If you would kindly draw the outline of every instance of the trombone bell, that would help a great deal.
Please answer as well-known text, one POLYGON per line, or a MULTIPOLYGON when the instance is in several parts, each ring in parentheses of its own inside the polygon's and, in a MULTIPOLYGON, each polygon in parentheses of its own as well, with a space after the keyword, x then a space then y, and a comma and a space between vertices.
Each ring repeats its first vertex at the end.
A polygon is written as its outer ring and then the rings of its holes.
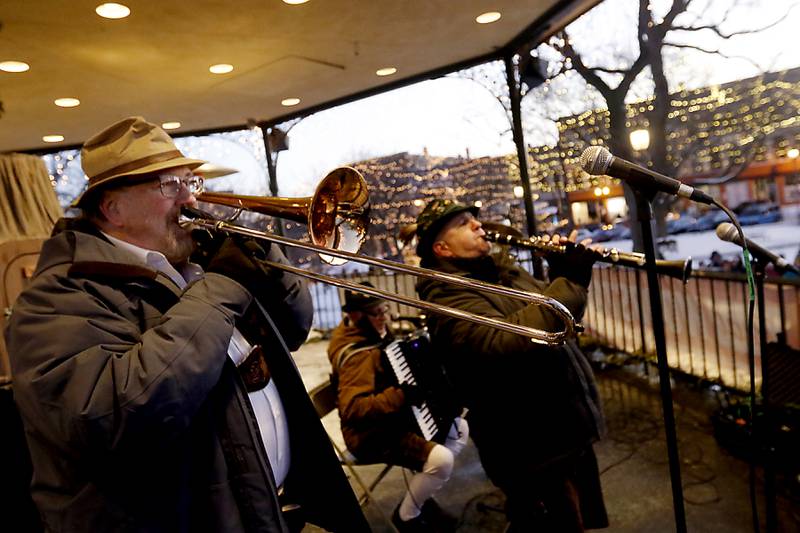
MULTIPOLYGON (((367 185, 362 175, 352 167, 339 167, 327 174, 319 184, 312 197, 292 198, 251 196, 209 191, 197 195, 198 201, 231 207, 295 221, 307 225, 311 240, 316 245, 331 249, 356 253, 365 240, 369 224, 369 198, 367 185)), ((320 254, 321 259, 331 264, 344 264, 346 260, 326 254, 320 254)))

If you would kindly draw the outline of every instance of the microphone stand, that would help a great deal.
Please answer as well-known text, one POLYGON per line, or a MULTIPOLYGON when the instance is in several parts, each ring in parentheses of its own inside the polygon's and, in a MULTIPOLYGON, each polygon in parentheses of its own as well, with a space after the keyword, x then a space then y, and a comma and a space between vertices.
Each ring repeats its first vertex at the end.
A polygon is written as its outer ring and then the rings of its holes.
POLYGON ((656 191, 631 186, 636 198, 637 217, 641 227, 645 258, 645 268, 647 276, 654 339, 656 350, 661 398, 673 500, 673 506, 677 533, 686 533, 687 530, 675 423, 670 382, 661 294, 656 267, 656 252, 652 226, 653 212, 651 203, 656 191))
MULTIPOLYGON (((767 348, 765 310, 765 269, 768 262, 760 259, 751 254, 753 269, 753 277, 755 286, 758 315, 759 344, 762 361, 762 385, 761 390, 764 403, 764 416, 757 418, 755 401, 750 407, 751 411, 751 450, 752 456, 751 465, 755 465, 758 454, 758 449, 763 445, 764 461, 763 465, 764 477, 766 533, 774 533, 777 529, 777 502, 776 497, 775 474, 773 466, 773 454, 775 450, 770 435, 771 415, 772 411, 768 403, 768 383, 763 368, 763 363, 767 348), (762 443, 761 438, 765 439, 762 443)), ((750 353, 750 362, 749 360, 751 388, 755 387, 755 371, 754 354, 750 353)), ((751 393, 751 397, 755 400, 754 388, 751 393)))

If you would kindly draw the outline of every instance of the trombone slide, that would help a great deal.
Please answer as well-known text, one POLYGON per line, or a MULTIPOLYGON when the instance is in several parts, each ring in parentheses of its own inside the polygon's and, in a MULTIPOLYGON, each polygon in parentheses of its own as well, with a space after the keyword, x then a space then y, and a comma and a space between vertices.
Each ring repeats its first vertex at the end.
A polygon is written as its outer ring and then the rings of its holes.
MULTIPOLYGON (((261 239, 287 246, 378 267, 454 284, 523 300, 529 303, 548 307, 564 323, 564 329, 558 333, 506 322, 490 317, 486 317, 458 309, 420 300, 351 282, 323 274, 313 272, 290 265, 265 261, 266 265, 314 280, 406 305, 483 325, 487 325, 505 331, 529 337, 532 342, 552 346, 560 345, 583 329, 575 321, 569 310, 560 302, 552 298, 539 294, 491 284, 454 275, 362 255, 343 250, 334 250, 317 245, 244 227, 219 220, 200 218, 195 218, 190 221, 195 227, 261 239)), ((187 211, 188 216, 197 216, 196 212, 187 211)))

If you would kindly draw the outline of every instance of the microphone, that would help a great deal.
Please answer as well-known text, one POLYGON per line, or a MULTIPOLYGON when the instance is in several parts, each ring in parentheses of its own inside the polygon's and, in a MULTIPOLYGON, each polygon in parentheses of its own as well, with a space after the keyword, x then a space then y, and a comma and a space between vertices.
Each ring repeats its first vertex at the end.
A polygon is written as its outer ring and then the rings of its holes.
POLYGON ((697 202, 708 204, 714 204, 714 199, 702 191, 686 185, 679 181, 612 155, 608 150, 600 146, 590 146, 581 155, 580 164, 584 171, 593 175, 607 175, 621 179, 633 186, 653 189, 673 195, 685 197, 697 202))
MULTIPOLYGON (((766 249, 749 239, 745 238, 745 242, 748 249, 755 257, 767 263, 772 262, 780 272, 790 271, 800 275, 800 269, 789 263, 782 257, 777 254, 766 249)), ((724 222, 717 226, 716 231, 717 236, 722 240, 733 243, 742 247, 742 240, 736 228, 732 223, 724 222)))

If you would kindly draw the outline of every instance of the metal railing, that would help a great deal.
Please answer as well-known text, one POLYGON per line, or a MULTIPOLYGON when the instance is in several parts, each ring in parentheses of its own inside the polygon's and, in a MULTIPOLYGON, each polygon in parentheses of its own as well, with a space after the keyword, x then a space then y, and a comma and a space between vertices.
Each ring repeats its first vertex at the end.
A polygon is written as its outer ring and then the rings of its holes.
MULTIPOLYGON (((686 285, 674 278, 659 275, 663 304, 668 363, 671 368, 724 386, 742 390, 749 389, 747 326, 748 287, 742 274, 696 271, 686 285)), ((583 318, 585 333, 605 348, 656 360, 646 276, 645 271, 609 265, 595 265, 586 312, 583 318)), ((766 278, 765 297, 767 342, 773 342, 782 331, 788 346, 800 350, 800 283, 780 278, 766 278)), ((341 321, 344 290, 320 283, 311 283, 311 290, 315 306, 314 327, 323 331, 331 330, 341 321)), ((347 276, 356 281, 368 280, 376 287, 407 296, 416 296, 413 277, 407 274, 360 273, 347 276)), ((757 307, 754 323, 757 386, 760 386, 761 366, 757 307)), ((418 309, 389 302, 393 315, 414 317, 420 314, 418 309)))
MULTIPOLYGON (((659 276, 663 305, 668 364, 671 368, 736 389, 745 390, 749 389, 749 372, 747 334, 748 287, 743 275, 717 272, 695 271, 686 286, 677 279, 659 276)), ((626 268, 597 267, 594 272, 584 324, 587 333, 605 347, 655 360, 655 350, 645 272, 626 268)), ((784 333, 787 346, 797 349, 800 345, 798 323, 800 304, 800 286, 797 282, 780 278, 767 278, 765 285, 765 317, 767 342, 776 342, 779 333, 784 333)), ((758 387, 761 379, 761 360, 757 305, 754 318, 755 372, 758 387)))
MULTIPOLYGON (((344 302, 344 289, 318 282, 310 282, 309 285, 315 309, 313 327, 322 331, 328 331, 336 327, 343 317, 341 307, 344 302)), ((402 295, 416 298, 415 284, 416 278, 408 274, 374 273, 352 273, 337 276, 357 282, 368 281, 373 284, 376 288, 402 295)), ((417 308, 392 302, 387 302, 393 316, 405 316, 416 317, 421 313, 417 308)))

